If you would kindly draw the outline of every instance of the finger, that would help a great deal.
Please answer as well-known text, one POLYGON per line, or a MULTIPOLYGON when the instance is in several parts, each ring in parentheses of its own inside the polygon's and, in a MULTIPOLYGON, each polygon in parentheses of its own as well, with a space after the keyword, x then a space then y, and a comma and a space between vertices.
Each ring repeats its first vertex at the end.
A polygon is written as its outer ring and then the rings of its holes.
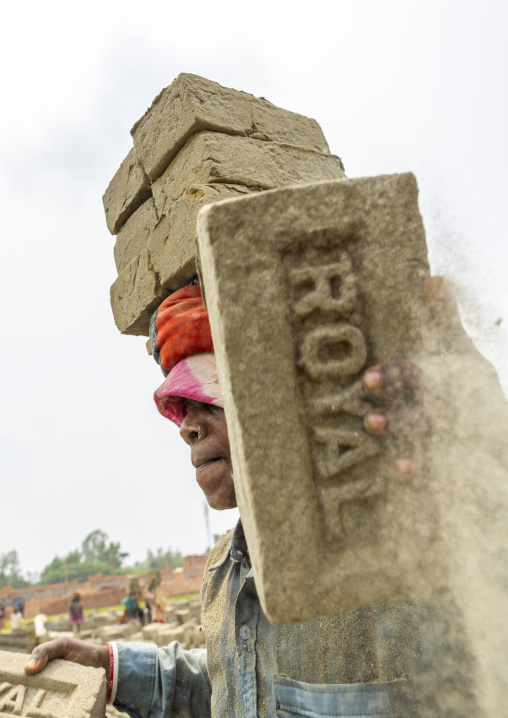
POLYGON ((415 474, 415 462, 412 456, 401 456, 396 459, 394 463, 394 467, 397 473, 403 477, 410 479, 414 478, 415 474))
POLYGON ((110 655, 108 646, 100 646, 73 639, 68 639, 69 647, 65 656, 60 656, 66 660, 74 662, 85 666, 102 667, 108 672, 110 665, 110 655))
POLYGON ((415 436, 428 434, 431 428, 428 414, 424 412, 421 406, 398 406, 400 407, 378 408, 373 409, 366 414, 364 418, 364 425, 369 434, 378 438, 415 436))
POLYGON ((57 639, 57 640, 46 643, 37 647, 33 650, 30 658, 25 666, 25 673, 29 675, 40 672, 52 658, 59 657, 62 655, 63 648, 61 647, 62 639, 57 639))
POLYGON ((65 658, 70 651, 70 641, 66 638, 59 638, 38 646, 33 650, 30 658, 25 667, 26 674, 32 674, 40 672, 50 660, 57 658, 65 658))
POLYGON ((477 351, 471 339, 463 327, 456 299, 450 285, 443 277, 438 276, 428 279, 425 288, 425 299, 433 315, 435 325, 438 330, 442 347, 445 351, 460 354, 477 351))
POLYGON ((408 361, 402 361, 376 365, 368 369, 363 376, 363 383, 364 391, 372 396, 390 399, 397 398, 411 399, 420 387, 421 381, 421 373, 419 368, 415 363, 408 361))
POLYGON ((50 660, 57 658, 77 663, 84 666, 103 667, 106 671, 109 670, 109 650, 107 646, 99 646, 74 639, 64 638, 60 638, 36 647, 33 651, 30 658, 25 666, 25 672, 29 675, 40 672, 50 660))

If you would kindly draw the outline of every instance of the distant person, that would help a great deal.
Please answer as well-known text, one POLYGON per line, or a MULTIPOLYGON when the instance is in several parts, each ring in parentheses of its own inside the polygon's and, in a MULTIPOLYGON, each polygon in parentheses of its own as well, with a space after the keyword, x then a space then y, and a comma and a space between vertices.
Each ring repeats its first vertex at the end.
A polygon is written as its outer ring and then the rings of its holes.
POLYGON ((6 610, 7 604, 5 599, 0 600, 0 632, 2 629, 5 621, 6 615, 6 610))
POLYGON ((83 610, 83 606, 81 600, 80 594, 77 591, 73 596, 69 608, 69 622, 72 627, 73 632, 74 636, 79 637, 81 626, 85 621, 83 610))
POLYGON ((47 618, 47 614, 37 614, 34 618, 34 625, 36 644, 38 645, 43 637, 47 635, 48 632, 46 626, 47 618))
POLYGON ((145 607, 143 613, 143 625, 147 625, 151 623, 152 621, 152 615, 150 602, 148 596, 149 592, 147 591, 145 594, 145 607))
POLYGON ((160 586, 161 580, 161 575, 159 570, 155 570, 150 576, 150 579, 148 591, 145 596, 145 599, 150 608, 151 622, 164 623, 166 615, 166 598, 160 586))
POLYGON ((11 627, 12 630, 17 630, 21 628, 23 624, 23 616, 17 604, 13 608, 13 612, 10 617, 11 627))
POLYGON ((138 592, 137 587, 130 585, 129 593, 121 602, 124 607, 124 611, 120 619, 120 624, 128 623, 133 624, 140 628, 142 625, 142 619, 143 613, 138 601, 138 592))
POLYGON ((25 613, 24 615, 25 607, 25 600, 22 598, 20 598, 18 602, 18 607, 24 619, 25 613))

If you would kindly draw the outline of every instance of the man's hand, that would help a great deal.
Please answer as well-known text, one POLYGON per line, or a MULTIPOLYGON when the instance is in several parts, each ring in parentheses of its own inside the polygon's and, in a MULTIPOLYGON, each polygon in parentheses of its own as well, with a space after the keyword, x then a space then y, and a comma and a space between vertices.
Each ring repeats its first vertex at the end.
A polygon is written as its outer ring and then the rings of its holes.
POLYGON ((425 452, 422 447, 429 448, 428 439, 463 445, 467 449, 481 442, 488 451, 497 454, 506 446, 505 433, 508 426, 508 410, 495 370, 479 352, 463 328, 454 296, 444 280, 438 276, 428 280, 424 295, 433 317, 433 330, 437 339, 437 349, 433 354, 414 361, 403 361, 377 365, 368 369, 363 376, 364 391, 377 405, 364 416, 365 429, 374 437, 397 440, 397 446, 407 442, 409 451, 395 459, 395 469, 401 474, 409 477, 425 473, 425 452))
POLYGON ((62 637, 55 640, 37 646, 33 651, 30 658, 25 666, 25 673, 31 675, 40 672, 50 660, 57 658, 77 663, 84 666, 89 666, 97 668, 104 668, 106 672, 106 676, 109 676, 110 664, 110 659, 109 648, 106 646, 100 646, 66 637, 62 637))

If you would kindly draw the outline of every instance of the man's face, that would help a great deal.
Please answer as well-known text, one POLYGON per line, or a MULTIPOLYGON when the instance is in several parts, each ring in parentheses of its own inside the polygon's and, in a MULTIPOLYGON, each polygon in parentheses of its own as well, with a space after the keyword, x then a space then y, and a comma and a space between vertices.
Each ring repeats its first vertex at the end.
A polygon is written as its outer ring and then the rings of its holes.
POLYGON ((203 491, 209 504, 212 508, 220 510, 233 508, 237 507, 233 477, 228 433, 224 410, 216 406, 189 399, 184 399, 187 413, 180 429, 180 434, 183 439, 191 448, 191 461, 196 470, 196 480, 203 491))

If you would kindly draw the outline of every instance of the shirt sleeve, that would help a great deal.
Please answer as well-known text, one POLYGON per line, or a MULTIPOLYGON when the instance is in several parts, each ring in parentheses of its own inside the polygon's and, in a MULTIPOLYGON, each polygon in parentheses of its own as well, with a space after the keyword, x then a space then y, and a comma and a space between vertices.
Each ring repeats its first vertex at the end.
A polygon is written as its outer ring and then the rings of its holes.
POLYGON ((168 646, 160 648, 152 644, 138 643, 118 643, 118 683, 114 707, 125 712, 133 718, 211 718, 211 686, 206 665, 206 649, 184 650, 178 642, 172 642, 168 646))

